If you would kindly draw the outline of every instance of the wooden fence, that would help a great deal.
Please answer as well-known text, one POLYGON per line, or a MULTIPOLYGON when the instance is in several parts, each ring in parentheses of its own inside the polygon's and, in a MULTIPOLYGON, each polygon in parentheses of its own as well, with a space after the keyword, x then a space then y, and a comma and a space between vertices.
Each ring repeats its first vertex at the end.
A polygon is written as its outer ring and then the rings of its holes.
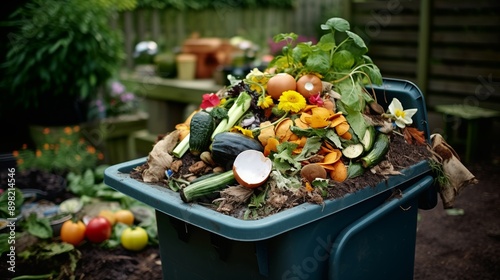
POLYGON ((402 0, 372 1, 352 1, 350 7, 351 21, 354 26, 354 31, 363 36, 369 47, 369 54, 380 68, 384 76, 388 76, 406 79, 415 82, 426 95, 428 104, 434 105, 455 103, 496 109, 500 109, 500 32, 500 2, 493 0, 477 0, 473 1, 461 0, 424 0, 420 1, 402 0))
POLYGON ((494 109, 500 109, 500 15, 500 2, 493 0, 382 0, 297 0, 294 9, 240 9, 236 7, 198 11, 156 10, 139 10, 121 15, 116 24, 124 30, 128 57, 127 66, 132 66, 132 53, 134 45, 141 40, 155 40, 164 51, 179 45, 194 32, 204 37, 214 36, 227 38, 238 35, 243 36, 259 44, 265 49, 268 41, 274 35, 281 32, 293 32, 307 36, 318 36, 320 24, 329 17, 340 16, 347 18, 352 24, 352 30, 364 38, 369 48, 369 55, 381 69, 383 76, 406 79, 415 82, 426 96, 427 103, 433 105, 455 103, 478 105, 494 109))
POLYGON ((340 15, 342 11, 341 0, 296 0, 293 8, 287 9, 270 8, 262 9, 242 9, 230 6, 221 8, 216 7, 206 10, 188 10, 184 11, 172 10, 136 10, 132 12, 127 12, 121 15, 116 24, 124 31, 125 39, 125 46, 128 56, 127 66, 132 65, 131 54, 136 43, 145 40, 152 40, 158 43, 162 50, 170 50, 181 45, 185 39, 196 33, 203 37, 218 37, 229 38, 235 36, 242 36, 258 44, 266 51, 268 40, 278 33, 291 32, 308 36, 314 36, 318 34, 320 24, 333 15, 340 15))

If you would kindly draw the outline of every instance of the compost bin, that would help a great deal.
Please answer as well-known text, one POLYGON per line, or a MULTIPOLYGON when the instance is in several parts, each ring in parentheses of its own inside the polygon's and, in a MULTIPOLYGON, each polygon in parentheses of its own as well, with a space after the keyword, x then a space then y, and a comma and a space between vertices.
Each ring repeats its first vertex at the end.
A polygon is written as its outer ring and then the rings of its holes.
MULTIPOLYGON (((212 210, 200 204, 183 202, 178 193, 156 184, 144 183, 130 177, 130 172, 136 167, 144 163, 146 157, 110 166, 105 172, 105 183, 113 188, 145 203, 156 209, 156 213, 163 274, 164 279, 366 279, 413 279, 413 273, 418 209, 433 209, 438 201, 432 170, 426 160, 402 170, 402 175, 391 176, 374 186, 367 186, 359 191, 335 199, 325 200, 323 205, 306 203, 257 220, 244 220, 212 210)), ((399 99, 405 108, 417 108, 417 112, 413 117, 415 127, 424 132, 429 141, 429 132, 425 102, 421 91, 409 81, 384 78, 382 85, 373 87, 379 102, 385 109, 393 98, 399 99)))

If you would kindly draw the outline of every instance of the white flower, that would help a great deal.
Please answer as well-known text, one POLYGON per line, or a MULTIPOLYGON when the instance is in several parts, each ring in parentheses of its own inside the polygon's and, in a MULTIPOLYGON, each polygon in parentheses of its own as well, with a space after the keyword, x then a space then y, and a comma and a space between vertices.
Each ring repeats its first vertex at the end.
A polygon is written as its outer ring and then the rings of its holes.
POLYGON ((410 109, 404 110, 401 103, 398 99, 394 98, 388 108, 390 114, 395 120, 396 125, 401 128, 403 128, 407 125, 409 125, 413 123, 412 117, 417 111, 417 109, 410 109))

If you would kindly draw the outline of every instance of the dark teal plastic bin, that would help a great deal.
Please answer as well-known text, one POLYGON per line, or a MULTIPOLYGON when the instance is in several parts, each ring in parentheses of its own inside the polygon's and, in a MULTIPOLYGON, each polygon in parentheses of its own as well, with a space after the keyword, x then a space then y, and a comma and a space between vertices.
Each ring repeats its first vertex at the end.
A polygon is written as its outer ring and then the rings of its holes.
MULTIPOLYGON (((413 278, 417 215, 419 208, 429 209, 436 206, 437 196, 433 183, 434 178, 427 162, 423 161, 404 170, 403 175, 393 176, 375 186, 368 187, 338 199, 326 201, 324 206, 306 203, 259 220, 245 221, 213 211, 201 205, 184 203, 176 192, 156 185, 142 183, 128 176, 131 170, 145 162, 146 157, 108 167, 105 172, 105 183, 115 189, 156 208, 156 214, 164 279, 239 279, 340 279, 344 280, 365 279, 403 280, 413 278)), ((380 101, 397 97, 405 108, 417 108, 418 112, 414 117, 415 125, 429 136, 425 103, 421 92, 410 82, 385 78, 384 85, 375 89, 380 101)))

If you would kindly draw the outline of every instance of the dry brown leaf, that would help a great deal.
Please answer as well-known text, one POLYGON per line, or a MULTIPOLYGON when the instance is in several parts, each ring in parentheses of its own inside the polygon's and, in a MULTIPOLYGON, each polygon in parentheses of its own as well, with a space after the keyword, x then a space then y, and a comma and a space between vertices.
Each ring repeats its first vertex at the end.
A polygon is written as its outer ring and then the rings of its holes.
POLYGON ((425 145, 426 143, 424 132, 417 129, 413 127, 406 127, 403 131, 406 142, 410 144, 425 145))

